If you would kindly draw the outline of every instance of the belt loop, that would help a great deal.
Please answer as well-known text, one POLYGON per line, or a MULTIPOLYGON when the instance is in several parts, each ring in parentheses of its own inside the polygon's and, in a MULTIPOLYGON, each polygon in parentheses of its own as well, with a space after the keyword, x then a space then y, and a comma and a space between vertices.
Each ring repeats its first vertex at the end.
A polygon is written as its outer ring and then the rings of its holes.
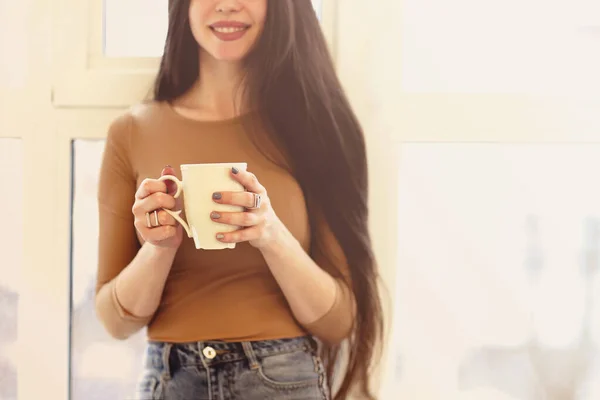
POLYGON ((163 376, 167 380, 171 378, 170 361, 170 356, 172 348, 172 344, 170 343, 165 343, 163 348, 162 355, 162 360, 164 368, 163 376))
POLYGON ((251 371, 252 370, 259 369, 259 364, 254 350, 250 342, 242 342, 242 346, 245 354, 249 361, 251 371))
POLYGON ((198 341, 197 343, 196 341, 196 347, 198 359, 199 361, 203 360, 202 354, 203 355, 202 351, 204 346, 204 344, 202 341, 198 341))
POLYGON ((306 337, 309 343, 310 347, 310 349, 316 354, 320 354, 322 350, 322 346, 321 344, 314 336, 310 335, 306 337))

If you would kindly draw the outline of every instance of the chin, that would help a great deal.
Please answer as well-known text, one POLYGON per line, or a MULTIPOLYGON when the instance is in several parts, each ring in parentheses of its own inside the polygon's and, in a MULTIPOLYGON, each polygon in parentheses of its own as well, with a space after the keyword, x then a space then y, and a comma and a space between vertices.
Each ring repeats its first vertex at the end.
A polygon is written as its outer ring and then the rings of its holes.
POLYGON ((247 51, 217 51, 215 52, 211 52, 212 57, 219 61, 228 62, 240 62, 245 59, 248 53, 247 51))

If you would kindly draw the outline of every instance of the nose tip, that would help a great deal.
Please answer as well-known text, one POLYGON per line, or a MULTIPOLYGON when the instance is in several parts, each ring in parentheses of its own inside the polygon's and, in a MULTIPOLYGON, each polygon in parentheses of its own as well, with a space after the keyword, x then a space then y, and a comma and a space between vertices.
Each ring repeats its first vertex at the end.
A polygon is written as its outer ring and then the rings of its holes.
POLYGON ((230 13, 239 11, 241 9, 241 5, 240 1, 236 0, 230 0, 226 1, 222 1, 218 3, 216 7, 216 11, 222 13, 230 13))

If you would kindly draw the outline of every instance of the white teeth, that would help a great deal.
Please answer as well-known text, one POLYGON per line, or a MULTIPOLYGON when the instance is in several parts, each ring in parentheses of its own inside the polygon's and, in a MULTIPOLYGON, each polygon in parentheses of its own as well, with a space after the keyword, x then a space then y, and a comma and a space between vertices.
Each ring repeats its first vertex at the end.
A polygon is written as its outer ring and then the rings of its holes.
POLYGON ((239 27, 214 27, 213 29, 218 32, 221 33, 232 33, 241 31, 247 28, 239 27))

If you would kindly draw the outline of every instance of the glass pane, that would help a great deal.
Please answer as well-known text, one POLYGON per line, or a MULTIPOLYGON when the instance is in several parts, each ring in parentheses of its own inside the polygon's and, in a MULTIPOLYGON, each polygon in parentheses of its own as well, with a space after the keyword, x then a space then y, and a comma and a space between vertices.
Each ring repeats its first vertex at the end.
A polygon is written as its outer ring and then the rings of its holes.
POLYGON ((401 17, 402 33, 402 84, 407 92, 474 92, 478 93, 495 92, 581 92, 596 94, 600 88, 597 72, 600 68, 600 54, 597 50, 600 21, 599 6, 596 0, 553 1, 537 0, 512 0, 497 2, 474 0, 408 0, 403 2, 401 17))
POLYGON ((2 257, 0 264, 0 399, 7 400, 17 400, 17 351, 16 347, 18 335, 17 327, 19 294, 20 287, 22 259, 22 244, 23 229, 22 225, 23 207, 23 165, 22 142, 18 139, 10 139, 2 138, 0 142, 0 169, 5 177, 12 177, 5 181, 0 195, 0 210, 11 210, 3 213, 3 228, 0 232, 0 253, 2 257))
POLYGON ((130 399, 135 391, 135 385, 141 371, 145 342, 145 330, 125 341, 119 341, 112 338, 107 334, 95 315, 94 298, 97 261, 97 247, 98 227, 96 194, 99 170, 104 142, 77 140, 74 144, 74 182, 72 226, 72 281, 71 376, 72 400, 130 399))
POLYGON ((597 176, 600 165, 600 145, 589 145, 406 144, 401 155, 399 222, 400 233, 396 315, 398 352, 401 368, 396 369, 396 390, 400 398, 514 399, 519 400, 557 399, 588 400, 600 398, 600 189, 597 176))
POLYGON ((315 10, 319 19, 323 18, 322 17, 323 7, 323 0, 312 0, 312 3, 315 10))
POLYGON ((104 0, 104 54, 108 57, 162 57, 168 24, 168 8, 166 0, 104 0))

